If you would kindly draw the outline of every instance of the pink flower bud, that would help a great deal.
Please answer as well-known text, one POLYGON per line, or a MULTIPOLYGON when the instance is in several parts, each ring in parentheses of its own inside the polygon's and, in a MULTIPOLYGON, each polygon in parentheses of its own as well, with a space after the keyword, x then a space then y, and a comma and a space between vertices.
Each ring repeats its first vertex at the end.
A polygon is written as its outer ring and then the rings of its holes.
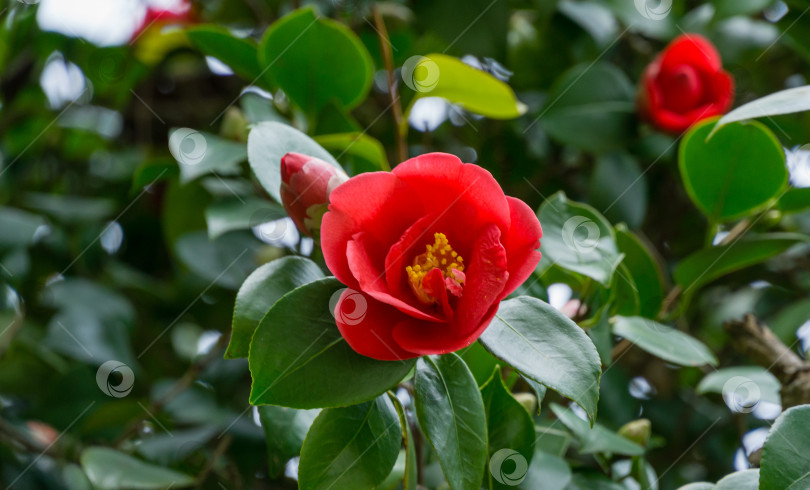
POLYGON ((300 231, 309 236, 318 236, 322 218, 328 207, 330 194, 337 187, 349 179, 348 175, 341 169, 333 165, 311 156, 295 153, 288 153, 281 159, 281 174, 282 182, 280 191, 282 202, 286 211, 293 220, 300 231))

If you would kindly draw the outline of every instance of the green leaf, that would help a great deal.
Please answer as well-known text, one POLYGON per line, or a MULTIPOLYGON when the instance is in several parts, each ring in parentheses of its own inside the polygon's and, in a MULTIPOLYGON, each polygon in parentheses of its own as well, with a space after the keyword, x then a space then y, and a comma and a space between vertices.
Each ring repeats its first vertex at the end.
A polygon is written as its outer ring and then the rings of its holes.
POLYGON ((514 398, 503 382, 500 368, 496 367, 487 383, 481 389, 487 420, 488 450, 490 464, 489 481, 489 489, 500 488, 507 489, 522 481, 528 470, 528 465, 532 461, 535 439, 534 424, 532 418, 523 405, 514 398), (497 453, 514 458, 516 468, 508 472, 503 458, 493 457, 497 453))
MULTIPOLYGON (((731 473, 717 482, 713 489, 714 490, 757 490, 764 487, 760 487, 760 469, 748 469, 731 473)), ((785 489, 788 487, 773 487, 776 488, 785 489)))
POLYGON ((760 470, 760 490, 772 490, 808 488, 810 484, 810 471, 808 471, 808 454, 810 454, 810 405, 803 405, 789 408, 779 416, 773 425, 764 444, 760 470))
POLYGON ((540 250, 548 260, 562 268, 590 277, 606 287, 610 286, 613 274, 623 257, 618 251, 612 226, 598 211, 588 205, 570 201, 561 190, 547 199, 540 207, 537 214, 544 232, 540 250))
POLYGON ((231 338, 225 356, 227 358, 247 357, 251 340, 256 329, 265 315, 280 298, 294 289, 324 277, 321 269, 311 260, 301 257, 284 257, 265 264, 255 270, 244 282, 238 292, 234 308, 231 338))
POLYGON ((487 423, 484 405, 475 380, 463 360, 454 353, 420 358, 417 364, 414 382, 416 414, 422 431, 438 457, 446 479, 451 489, 460 490, 479 487, 484 475, 484 468, 487 461, 487 423))
MULTIPOLYGON (((729 112, 717 121, 711 132, 711 137, 724 126, 731 123, 744 120, 800 112, 810 110, 810 85, 806 85, 776 92, 743 105, 729 112)), ((723 3, 739 5, 740 0, 722 0, 723 3)), ((759 3, 764 3, 766 7, 771 2, 767 0, 759 0, 759 3)), ((747 0, 750 2, 755 0, 747 0)))
POLYGON ((210 283, 214 283, 225 288, 236 290, 254 268, 256 264, 254 257, 260 245, 253 235, 246 232, 235 232, 224 235, 213 241, 209 239, 205 231, 199 231, 186 234, 179 238, 175 245, 175 252, 180 262, 201 278, 210 283))
POLYGON ((556 404, 551 404, 551 409, 557 417, 574 435, 580 446, 578 451, 582 454, 605 453, 635 456, 644 454, 644 448, 624 437, 617 434, 598 424, 589 427, 588 422, 582 419, 571 410, 556 404))
POLYGON ((534 454, 525 479, 519 484, 517 488, 523 490, 535 490, 539 489, 548 490, 562 490, 566 489, 572 478, 572 473, 569 464, 562 458, 556 455, 537 449, 534 454))
POLYGON ((311 8, 303 8, 289 14, 272 24, 265 34, 259 48, 260 67, 264 70, 272 85, 282 89, 292 102, 313 118, 329 101, 335 101, 346 109, 352 109, 366 97, 371 85, 374 68, 370 54, 360 40, 349 28, 328 18, 318 17, 311 8))
POLYGON ((647 211, 647 182, 635 158, 625 153, 611 153, 598 158, 592 171, 589 187, 589 202, 594 206, 600 209, 604 209, 605 216, 612 222, 627 222, 631 228, 636 229, 641 226, 647 211))
POLYGON ((643 317, 627 317, 617 316, 612 319, 614 335, 620 336, 644 350, 660 358, 678 365, 688 366, 717 365, 717 360, 713 353, 700 341, 683 332, 643 317))
POLYGON ((194 479, 188 475, 165 468, 143 462, 135 458, 115 450, 101 447, 91 447, 84 450, 81 455, 81 465, 88 478, 96 489, 110 490, 123 489, 150 489, 181 488, 190 486, 194 483, 194 479))
POLYGON ((136 451, 146 459, 165 466, 182 460, 198 449, 202 447, 221 431, 215 426, 204 426, 195 428, 182 430, 173 429, 171 433, 159 433, 142 439, 136 447, 136 451))
POLYGON ((654 259, 650 250, 644 242, 624 225, 616 225, 616 241, 619 251, 625 255, 621 265, 626 266, 636 285, 640 304, 640 315, 651 318, 656 316, 660 308, 664 295, 663 277, 658 262, 654 259))
POLYGON ((259 123, 252 128, 248 137, 247 152, 249 164, 265 191, 277 202, 281 203, 280 193, 281 177, 281 159, 286 153, 295 152, 315 157, 341 168, 339 163, 334 159, 332 155, 307 135, 288 125, 271 121, 259 123))
POLYGON ((717 119, 710 118, 693 126, 681 141, 679 152, 679 167, 687 193, 696 206, 713 222, 724 222, 748 215, 764 208, 773 202, 787 185, 788 173, 785 164, 785 157, 781 144, 769 129, 758 122, 743 123, 732 123, 721 128, 709 139, 710 133, 717 119))
POLYGON ((596 417, 601 367, 599 356, 591 340, 581 328, 554 308, 538 299, 526 296, 502 302, 495 318, 480 338, 481 343, 496 356, 528 377, 575 401, 584 408, 593 423, 596 417))
POLYGON ((250 346, 249 365, 253 380, 250 398, 250 404, 269 404, 300 408, 318 408, 342 406, 363 402, 374 398, 404 378, 414 365, 414 360, 398 361, 378 361, 358 354, 342 339, 330 309, 343 287, 335 278, 330 277, 311 282, 292 291, 277 301, 264 317, 257 328, 250 346))
POLYGON ((695 482, 679 487, 678 490, 714 490, 714 484, 709 482, 695 482))
POLYGON ((393 403, 399 417, 406 454, 405 469, 403 476, 402 486, 403 490, 416 490, 417 486, 418 472, 418 464, 416 450, 413 433, 408 423, 408 419, 403 405, 393 393, 389 392, 389 397, 393 403))
POLYGON ((546 104, 539 116, 539 120, 545 130, 554 138, 564 144, 573 146, 591 152, 600 153, 624 147, 635 131, 636 111, 634 100, 635 90, 623 72, 613 65, 599 62, 576 65, 559 77, 550 90, 546 104))
POLYGON ((772 233, 746 237, 728 245, 710 247, 696 252, 682 260, 676 267, 673 274, 675 281, 686 291, 699 287, 732 272, 760 263, 783 252, 792 246, 800 243, 810 241, 810 237, 804 235, 792 233, 772 233))
POLYGON ((620 315, 631 316, 639 314, 640 308, 640 289, 626 266, 622 263, 618 266, 614 279, 614 283, 610 290, 612 303, 610 313, 614 313, 620 315))
POLYGON ((0 248, 12 248, 29 246, 33 244, 35 240, 35 233, 39 227, 45 224, 45 220, 40 216, 15 208, 0 206, 0 227, 3 231, 0 234, 0 248))
POLYGON ((329 488, 336 490, 344 489, 350 490, 373 489, 388 476, 397 459, 401 443, 401 431, 399 417, 389 397, 384 394, 374 400, 358 405, 323 410, 314 421, 304 442, 299 463, 299 486, 300 490, 329 488))
POLYGON ((364 133, 356 132, 344 133, 316 136, 315 141, 326 149, 339 155, 339 158, 345 157, 354 157, 357 161, 355 165, 353 174, 369 171, 391 171, 383 145, 376 139, 364 133))
POLYGON ((746 398, 752 398, 755 402, 764 401, 777 404, 781 403, 780 393, 781 385, 777 379, 766 369, 755 366, 745 366, 743 367, 733 367, 720 369, 708 374, 701 380, 696 389, 697 394, 714 393, 725 395, 733 392, 740 388, 747 391, 746 398))
POLYGON ((468 347, 457 352, 457 353, 465 362, 475 378, 478 385, 482 386, 490 379, 493 369, 502 362, 486 350, 481 343, 475 342, 468 347))
POLYGON ((214 202, 205 209, 205 216, 209 238, 213 240, 230 231, 248 229, 261 224, 287 217, 287 213, 281 206, 263 199, 252 197, 244 198, 230 198, 214 202))
POLYGON ((188 128, 175 128, 169 131, 169 150, 179 165, 181 182, 186 183, 206 174, 215 173, 223 175, 234 175, 239 173, 239 163, 245 160, 247 153, 244 143, 227 140, 213 134, 199 131, 188 128))
POLYGON ((412 100, 411 105, 421 97, 441 97, 457 105, 470 112, 495 119, 510 119, 518 117, 527 111, 527 107, 517 99, 514 92, 508 85, 489 73, 473 67, 454 57, 443 54, 434 53, 409 60, 401 70, 406 85, 416 91, 416 95, 412 100))
POLYGON ((261 71, 258 61, 256 43, 250 39, 240 38, 235 36, 225 28, 211 24, 197 26, 186 31, 188 37, 194 46, 205 55, 214 57, 228 66, 239 76, 253 83, 260 77, 261 71))
POLYGON ((794 213, 810 209, 810 187, 806 188, 790 188, 780 197, 777 203, 777 209, 784 213, 794 213))
POLYGON ((283 474, 285 466, 289 459, 299 455, 305 438, 311 426, 321 410, 301 410, 268 405, 258 406, 258 411, 267 446, 269 474, 270 478, 277 478, 283 474))
POLYGON ((566 488, 566 490, 626 490, 627 487, 619 483, 613 481, 601 473, 590 471, 592 472, 578 472, 573 474, 571 483, 566 488))

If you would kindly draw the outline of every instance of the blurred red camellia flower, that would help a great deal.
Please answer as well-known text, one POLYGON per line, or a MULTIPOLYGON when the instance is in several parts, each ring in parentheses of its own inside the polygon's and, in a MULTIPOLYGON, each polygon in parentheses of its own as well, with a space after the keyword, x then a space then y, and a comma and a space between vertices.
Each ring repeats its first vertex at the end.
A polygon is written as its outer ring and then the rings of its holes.
POLYGON ((540 259, 539 247, 542 230, 535 213, 522 201, 507 196, 490 173, 477 165, 462 163, 457 157, 442 153, 432 153, 413 158, 397 166, 393 171, 361 174, 335 189, 322 224, 322 247, 327 266, 348 288, 342 293, 334 311, 338 328, 350 346, 360 354, 380 360, 395 360, 455 351, 469 345, 478 338, 493 318, 501 301, 529 277, 540 259))
POLYGON ((683 132, 693 124, 703 119, 725 113, 732 103, 734 91, 734 81, 730 74, 722 69, 722 61, 717 51, 710 41, 697 34, 685 34, 678 37, 667 46, 644 71, 641 82, 638 101, 640 114, 662 130, 675 133, 683 132))
POLYGON ((132 40, 136 40, 147 30, 153 27, 161 28, 167 25, 183 25, 192 24, 196 22, 189 0, 179 0, 172 5, 164 7, 148 6, 145 14, 138 27, 133 34, 132 40))
POLYGON ((281 174, 282 182, 280 191, 282 202, 288 214, 293 220, 300 231, 309 236, 317 236, 321 225, 322 218, 327 209, 331 192, 339 185, 347 181, 348 177, 344 171, 326 162, 311 156, 295 153, 288 153, 281 159, 281 174))

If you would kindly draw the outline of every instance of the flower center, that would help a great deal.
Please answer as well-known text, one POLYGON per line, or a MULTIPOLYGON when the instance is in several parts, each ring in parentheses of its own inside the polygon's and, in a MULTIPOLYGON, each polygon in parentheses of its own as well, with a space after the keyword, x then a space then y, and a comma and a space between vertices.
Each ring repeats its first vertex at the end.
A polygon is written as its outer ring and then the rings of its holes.
POLYGON ((434 243, 426 245, 426 252, 415 257, 412 265, 405 268, 411 288, 419 301, 425 304, 433 304, 437 302, 441 293, 437 288, 435 281, 423 282, 429 273, 435 269, 440 270, 443 280, 443 285, 449 293, 457 297, 461 296, 465 279, 463 259, 450 245, 445 234, 441 233, 434 233, 434 243))

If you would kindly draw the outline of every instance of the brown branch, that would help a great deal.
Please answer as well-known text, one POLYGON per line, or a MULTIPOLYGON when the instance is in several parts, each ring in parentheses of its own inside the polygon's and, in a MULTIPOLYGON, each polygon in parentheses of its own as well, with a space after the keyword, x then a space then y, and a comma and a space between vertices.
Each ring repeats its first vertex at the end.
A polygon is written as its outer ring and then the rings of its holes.
POLYGON ((387 80, 388 92, 390 97, 396 136, 398 163, 405 161, 408 157, 406 136, 399 130, 402 123, 403 115, 397 88, 397 84, 394 69, 392 47, 382 15, 375 4, 372 9, 375 27, 378 35, 381 53, 387 76, 387 80))
POLYGON ((748 356, 758 364, 768 370, 779 380, 782 385, 780 392, 783 409, 804 404, 810 404, 810 364, 801 359, 797 354, 776 337, 768 327, 760 322, 751 314, 746 314, 742 320, 733 320, 725 323, 725 329, 729 333, 732 347, 737 351, 748 356))

